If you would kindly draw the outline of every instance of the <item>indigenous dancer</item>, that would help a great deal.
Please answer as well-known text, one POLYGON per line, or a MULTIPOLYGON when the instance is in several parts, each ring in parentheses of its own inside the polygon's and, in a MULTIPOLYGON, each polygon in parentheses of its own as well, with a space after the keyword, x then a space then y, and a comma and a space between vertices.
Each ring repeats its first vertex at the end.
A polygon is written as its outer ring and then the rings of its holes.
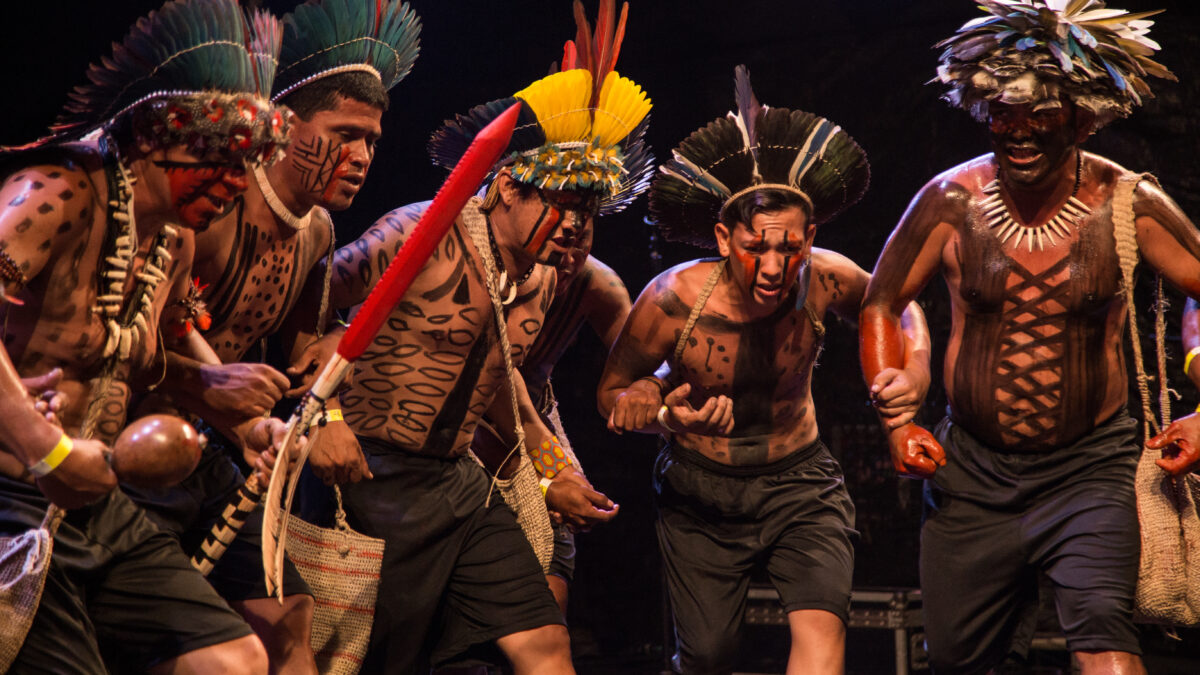
MULTIPOLYGON (((816 227, 857 201, 866 190, 870 173, 864 152, 837 125, 809 113, 759 105, 753 94, 745 67, 735 70, 736 111, 695 132, 676 149, 651 188, 651 212, 667 238, 718 249, 722 257, 684 263, 657 276, 640 295, 611 352, 597 394, 612 429, 662 433, 671 439, 657 461, 658 533, 678 642, 675 666, 683 673, 730 673, 752 570, 761 563, 779 591, 792 633, 788 673, 840 673, 853 567, 854 511, 838 465, 819 438, 811 395, 811 374, 823 340, 825 312, 856 319, 869 276, 843 255, 812 247, 816 227)), ((880 396, 909 416, 927 381, 927 338, 919 308, 911 306, 912 356, 902 369, 880 374, 880 396)))
MULTIPOLYGON (((246 17, 234 0, 179 0, 140 20, 111 56, 89 70, 89 84, 75 89, 55 135, 4 158, 7 178, 0 189, 0 267, 4 282, 0 322, 4 329, 1 435, 7 459, 0 482, 0 531, 6 535, 40 527, 51 501, 72 511, 49 522, 54 553, 41 601, 13 670, 24 672, 266 672, 266 656, 259 640, 192 567, 171 536, 160 531, 119 491, 104 459, 107 447, 124 423, 131 378, 149 371, 154 380, 161 375, 160 317, 169 323, 188 320, 179 304, 187 295, 194 229, 201 229, 246 188, 247 164, 273 160, 286 138, 287 113, 267 102, 279 47, 277 22, 264 12, 246 17), (70 400, 57 411, 63 430, 41 420, 15 377, 61 368, 59 388, 70 400)), ((270 422, 258 424, 247 439, 256 450, 266 449, 270 422)))
MULTIPOLYGON (((519 672, 572 672, 566 628, 537 560, 509 508, 491 491, 486 473, 466 455, 478 421, 486 411, 505 433, 516 433, 511 385, 531 410, 520 376, 505 362, 519 363, 537 335, 554 294, 554 268, 540 263, 557 264, 601 208, 634 198, 633 171, 623 171, 624 159, 640 153, 641 123, 651 105, 638 86, 612 71, 614 37, 622 34, 626 8, 616 24, 611 1, 601 8, 603 35, 578 53, 571 42, 563 71, 533 83, 514 96, 479 106, 443 126, 430 143, 436 163, 453 167, 473 137, 488 121, 520 100, 523 110, 506 159, 499 165, 483 199, 473 197, 357 365, 353 384, 341 397, 346 420, 359 437, 373 479, 343 486, 345 507, 353 528, 386 541, 374 630, 364 670, 413 673, 425 667, 453 665, 494 642, 519 672)), ((358 240, 337 252, 330 297, 333 308, 361 303, 428 203, 399 208, 380 219, 358 240)), ((550 495, 569 522, 584 525, 611 519, 617 508, 563 460, 544 461, 539 451, 537 462, 550 482, 550 495)), ((531 449, 550 436, 535 416, 524 419, 531 449)))
MULTIPOLYGON (((1085 673, 1144 672, 1131 612, 1138 567, 1139 529, 1132 487, 1140 447, 1136 426, 1125 412, 1127 381, 1121 346, 1127 311, 1122 286, 1132 281, 1133 252, 1191 296, 1200 295, 1200 234, 1156 182, 1079 148, 1089 134, 1140 104, 1150 93, 1145 76, 1174 77, 1149 57, 1158 46, 1145 36, 1152 21, 1093 1, 981 0, 986 15, 969 22, 944 42, 937 79, 950 87, 945 99, 988 124, 993 152, 954 167, 930 181, 914 198, 880 257, 863 307, 861 355, 866 378, 898 363, 897 313, 940 270, 950 290, 953 322, 944 365, 950 415, 931 434, 912 424, 889 431, 892 460, 900 473, 928 479, 920 563, 928 644, 936 672, 984 672, 1013 652, 1022 653, 1019 625, 1037 594, 1037 572, 1048 575, 1068 644, 1085 673), (1128 261, 1128 277, 1122 282, 1123 258, 1128 261)), ((1196 447, 1200 423, 1192 416, 1179 423, 1196 447)), ((1193 456, 1173 468, 1183 470, 1195 462, 1193 456)))
MULTIPOLYGON (((199 467, 182 486, 166 490, 127 490, 160 527, 177 534, 186 552, 193 553, 244 480, 230 453, 242 454, 239 429, 269 411, 290 386, 286 376, 266 364, 238 363, 258 341, 279 330, 310 278, 312 325, 327 284, 318 263, 333 250, 333 226, 328 211, 348 208, 367 176, 391 88, 408 74, 417 55, 420 23, 408 4, 391 0, 327 0, 303 5, 282 19, 284 39, 272 99, 294 111, 291 141, 281 161, 253 170, 249 188, 226 215, 197 236, 194 270, 212 324, 203 337, 183 326, 193 352, 208 355, 203 361, 172 352, 167 380, 161 388, 179 407, 201 416, 214 430, 199 467)), ((207 579, 255 629, 267 648, 273 672, 316 672, 309 641, 313 607, 311 591, 289 560, 285 562, 284 604, 268 595, 261 570, 262 509, 255 510, 207 579)), ((352 452, 359 451, 354 437, 337 414, 322 429, 320 442, 349 445, 352 452)), ((303 361, 320 360, 313 347, 303 355, 303 361)), ((308 316, 308 306, 296 314, 308 316)))

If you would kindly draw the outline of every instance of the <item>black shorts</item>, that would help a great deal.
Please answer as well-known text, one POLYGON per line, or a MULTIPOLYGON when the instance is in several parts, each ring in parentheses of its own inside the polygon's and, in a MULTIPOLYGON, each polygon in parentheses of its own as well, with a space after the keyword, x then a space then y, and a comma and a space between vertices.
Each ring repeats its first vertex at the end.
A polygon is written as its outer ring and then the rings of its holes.
POLYGON ((1121 414, 1070 446, 1035 454, 997 452, 982 445, 965 430, 946 418, 934 432, 945 450, 947 462, 926 485, 926 513, 921 535, 921 574, 925 622, 931 661, 938 673, 984 673, 1011 652, 1024 653, 1036 613, 1038 574, 1043 572, 1052 583, 1058 614, 1071 650, 1112 650, 1140 654, 1136 631, 1132 623, 1132 601, 1137 578, 1140 542, 1133 483, 1140 445, 1135 421, 1121 414))
MULTIPOLYGON (((250 635, 252 631, 191 565, 171 536, 155 527, 119 489, 92 506, 69 511, 55 535, 52 564, 33 624, 11 673, 66 673, 145 672, 147 668, 185 653, 250 635)), ((39 526, 49 505, 43 496, 32 486, 0 477, 0 534, 13 535, 39 526)))
POLYGON ((566 525, 558 525, 553 527, 554 537, 554 546, 552 556, 547 574, 557 576, 569 583, 573 581, 576 555, 575 533, 566 525))
POLYGON ((737 467, 720 464, 684 447, 669 447, 660 454, 655 469, 658 512, 657 530, 674 617, 682 672, 718 671, 730 667, 745 609, 751 571, 762 566, 775 587, 786 612, 819 608, 847 621, 854 556, 854 506, 847 493, 840 467, 819 440, 767 465, 737 467))
POLYGON ((407 453, 374 439, 359 438, 374 479, 342 487, 343 501, 350 525, 361 533, 386 540, 372 636, 363 673, 410 673, 426 667, 470 662, 477 656, 488 662, 495 657, 493 641, 508 634, 564 622, 540 566, 512 511, 494 489, 487 508, 490 481, 482 468, 471 458, 446 459, 407 453))
MULTIPOLYGON (((230 456, 228 442, 206 429, 210 439, 195 470, 179 485, 169 488, 146 488, 122 487, 132 500, 144 508, 151 521, 177 538, 184 552, 189 556, 195 553, 244 481, 243 475, 230 456)), ((262 563, 262 547, 263 509, 260 504, 252 513, 207 578, 220 595, 231 603, 269 597, 266 589, 262 563)), ((311 590, 290 560, 284 557, 284 596, 312 594, 311 590)))

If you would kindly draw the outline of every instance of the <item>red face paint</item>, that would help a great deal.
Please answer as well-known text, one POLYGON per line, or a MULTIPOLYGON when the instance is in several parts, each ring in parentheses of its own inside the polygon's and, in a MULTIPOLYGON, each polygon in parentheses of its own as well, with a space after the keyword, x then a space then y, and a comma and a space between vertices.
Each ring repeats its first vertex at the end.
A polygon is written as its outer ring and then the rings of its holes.
POLYGON ((338 156, 327 185, 322 195, 322 200, 327 203, 332 201, 342 178, 353 172, 349 161, 351 154, 351 148, 346 143, 338 147, 338 156))
POLYGON ((224 211, 230 200, 245 189, 245 177, 241 175, 240 184, 232 172, 245 172, 240 166, 235 167, 227 163, 158 161, 153 163, 165 171, 168 181, 170 205, 179 217, 181 225, 191 228, 200 228, 205 226, 214 218, 224 211))
POLYGON ((543 211, 523 246, 524 250, 536 258, 541 252, 550 236, 562 221, 563 217, 562 213, 543 198, 543 211))

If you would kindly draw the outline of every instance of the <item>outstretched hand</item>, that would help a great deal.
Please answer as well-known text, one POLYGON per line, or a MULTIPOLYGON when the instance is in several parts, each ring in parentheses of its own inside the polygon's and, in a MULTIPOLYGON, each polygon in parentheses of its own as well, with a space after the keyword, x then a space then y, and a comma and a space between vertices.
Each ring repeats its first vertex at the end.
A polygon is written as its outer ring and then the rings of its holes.
POLYGON ((1200 414, 1192 414, 1173 421, 1165 430, 1147 441, 1146 447, 1161 450, 1164 456, 1155 463, 1170 475, 1177 476, 1187 473, 1200 463, 1200 414))
POLYGON ((664 419, 671 430, 691 434, 712 436, 717 435, 727 435, 732 431, 735 421, 733 415, 733 403, 731 398, 723 395, 708 398, 699 410, 693 408, 688 399, 691 389, 690 383, 684 383, 667 394, 664 400, 667 409, 664 419))
POLYGON ((555 523, 564 523, 574 531, 587 531, 594 525, 612 520, 619 512, 619 506, 603 494, 595 490, 587 479, 573 467, 568 467, 556 475, 546 491, 547 507, 555 523))
POLYGON ((946 464, 945 451, 928 430, 913 424, 908 424, 890 431, 888 435, 889 446, 894 466, 898 474, 905 477, 924 479, 931 478, 939 467, 946 464))

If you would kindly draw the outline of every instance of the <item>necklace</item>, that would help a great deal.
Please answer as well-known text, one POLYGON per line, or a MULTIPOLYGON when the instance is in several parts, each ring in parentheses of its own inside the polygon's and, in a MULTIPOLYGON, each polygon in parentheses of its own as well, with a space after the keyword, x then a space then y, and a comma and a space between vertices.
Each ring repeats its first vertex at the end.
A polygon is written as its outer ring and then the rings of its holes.
POLYGON ((289 208, 284 205, 273 189, 263 166, 259 163, 255 165, 254 170, 255 177, 265 201, 275 215, 293 229, 298 231, 307 228, 311 222, 312 216, 315 206, 302 216, 297 217, 289 208))
POLYGON ((1017 221, 1010 212, 1001 195, 1001 184, 998 176, 982 189, 986 196, 979 204, 989 227, 1003 245, 1015 234, 1014 248, 1019 247, 1024 237, 1028 239, 1028 251, 1033 252, 1035 241, 1038 250, 1053 246, 1070 235, 1070 230, 1078 221, 1091 213, 1091 209, 1076 197, 1081 181, 1082 154, 1077 152, 1077 160, 1074 185, 1071 194, 1055 215, 1039 226, 1030 226, 1017 221))
POLYGON ((103 145, 114 166, 107 172, 109 193, 107 220, 111 229, 114 222, 118 231, 110 242, 99 274, 101 287, 91 311, 102 317, 108 334, 102 354, 105 359, 114 356, 123 361, 129 358, 131 351, 149 331, 155 293, 159 284, 167 278, 166 270, 173 259, 168 249, 178 230, 172 225, 164 223, 154 239, 141 270, 135 273, 137 282, 129 296, 125 294, 126 279, 132 272, 132 263, 137 247, 137 235, 133 209, 133 185, 135 181, 116 152, 116 146, 106 139, 103 145))
POLYGON ((536 266, 536 262, 531 265, 520 278, 514 281, 510 279, 501 256, 500 250, 492 232, 490 218, 486 220, 488 225, 487 231, 490 250, 500 272, 498 285, 502 298, 502 305, 510 305, 516 298, 518 288, 528 280, 536 266))

